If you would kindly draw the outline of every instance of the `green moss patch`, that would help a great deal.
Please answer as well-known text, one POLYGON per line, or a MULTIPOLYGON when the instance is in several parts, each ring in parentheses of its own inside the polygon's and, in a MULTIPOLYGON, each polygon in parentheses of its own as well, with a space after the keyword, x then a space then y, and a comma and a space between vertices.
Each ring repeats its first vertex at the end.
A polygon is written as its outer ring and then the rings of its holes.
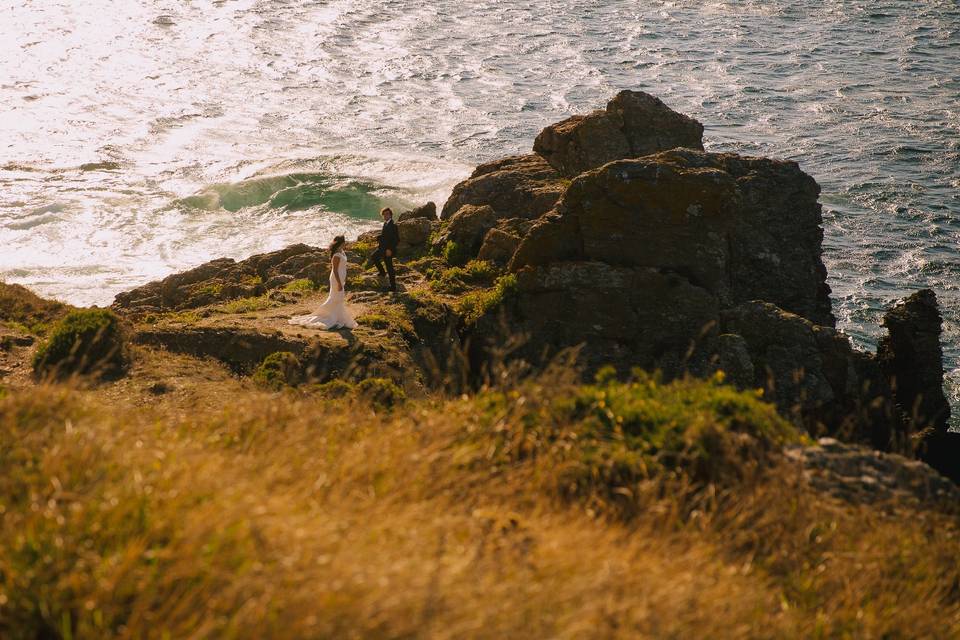
POLYGON ((490 286, 494 282, 500 271, 494 264, 488 261, 472 260, 461 267, 439 268, 429 269, 426 273, 432 289, 440 293, 451 294, 458 294, 473 288, 490 286))
POLYGON ((561 384, 564 393, 554 392, 548 386, 528 385, 513 391, 482 394, 476 398, 477 414, 497 428, 485 424, 471 433, 470 439, 482 441, 477 448, 497 464, 511 464, 534 457, 542 460, 551 470, 549 474, 552 489, 562 496, 584 501, 622 515, 631 515, 638 506, 630 500, 641 484, 664 479, 693 494, 711 486, 734 487, 755 476, 779 457, 784 445, 802 440, 798 431, 755 393, 742 392, 720 383, 719 377, 707 381, 684 380, 662 385, 655 376, 638 372, 632 381, 623 383, 603 374, 595 384, 571 388, 561 384))
POLYGON ((498 279, 493 287, 469 293, 461 298, 456 305, 457 312, 463 317, 466 324, 474 324, 482 317, 514 296, 517 289, 517 280, 515 274, 509 274, 498 279))
POLYGON ((464 266, 472 257, 466 247, 454 241, 448 241, 442 248, 441 254, 446 263, 451 266, 464 266))
POLYGON ((292 281, 283 286, 282 291, 290 293, 306 293, 316 291, 318 288, 315 282, 308 278, 300 278, 292 281))

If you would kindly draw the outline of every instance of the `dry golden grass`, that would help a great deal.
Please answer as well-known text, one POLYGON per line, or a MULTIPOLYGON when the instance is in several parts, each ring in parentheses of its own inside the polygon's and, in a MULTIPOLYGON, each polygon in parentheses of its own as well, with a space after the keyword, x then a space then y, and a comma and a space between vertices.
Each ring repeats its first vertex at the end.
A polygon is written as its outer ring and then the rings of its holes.
POLYGON ((771 445, 796 436, 766 405, 711 383, 578 386, 556 377, 474 397, 414 402, 380 414, 367 405, 246 392, 222 399, 222 409, 137 408, 106 404, 96 395, 52 387, 0 397, 0 638, 211 638, 796 637, 951 637, 960 633, 960 579, 956 519, 943 513, 884 511, 832 502, 809 491, 771 445), (739 459, 747 471, 729 473, 739 459))

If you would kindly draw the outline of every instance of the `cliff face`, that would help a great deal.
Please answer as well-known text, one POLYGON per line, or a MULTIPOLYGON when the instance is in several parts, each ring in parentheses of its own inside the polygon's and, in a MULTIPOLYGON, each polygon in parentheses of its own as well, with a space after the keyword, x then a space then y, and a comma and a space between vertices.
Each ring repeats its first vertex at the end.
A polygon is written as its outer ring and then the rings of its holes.
MULTIPOLYGON (((287 340, 289 350, 308 355, 330 377, 344 374, 349 357, 360 357, 366 368, 397 378, 450 378, 450 366, 462 368, 453 377, 475 378, 487 363, 507 357, 537 366, 562 349, 575 346, 587 375, 608 364, 625 374, 635 367, 660 371, 668 378, 721 372, 740 388, 760 388, 779 409, 813 433, 862 442, 878 449, 913 454, 916 433, 932 425, 934 434, 920 447, 939 470, 957 478, 945 424, 950 411, 943 396, 939 317, 932 292, 918 294, 889 312, 885 324, 889 332, 877 356, 857 351, 835 326, 823 262, 819 185, 794 162, 703 152, 701 125, 645 93, 621 92, 602 110, 547 127, 536 140, 534 153, 486 163, 455 188, 438 215, 432 205, 399 216, 401 235, 400 297, 384 297, 369 271, 351 281, 352 301, 367 308, 371 320, 340 346, 310 336, 287 340), (506 332, 525 339, 506 348, 506 332), (393 364, 378 368, 379 357, 393 364)), ((201 308, 248 296, 267 297, 276 325, 301 299, 288 286, 302 278, 322 279, 328 263, 322 251, 301 245, 241 262, 220 260, 117 297, 117 307, 133 315, 201 308)), ((201 344, 205 340, 181 340, 154 327, 141 331, 142 339, 167 344, 201 344)), ((350 248, 353 265, 369 254, 371 238, 362 238, 350 248)), ((238 319, 246 332, 269 333, 270 321, 238 319)), ((202 319, 207 331, 223 330, 222 308, 202 319)), ((247 360, 252 362, 277 345, 269 340, 247 360)), ((231 346, 262 343, 249 335, 231 346)))
MULTIPOLYGON (((504 308, 511 326, 529 336, 524 355, 528 358, 566 346, 581 345, 581 360, 589 370, 611 363, 624 372, 635 366, 659 369, 669 377, 692 373, 701 376, 722 368, 736 385, 762 388, 783 412, 804 423, 811 431, 855 439, 880 449, 912 452, 911 434, 945 419, 939 351, 939 324, 906 329, 891 319, 886 323, 893 336, 914 335, 910 348, 896 337, 898 357, 857 352, 835 326, 823 262, 819 185, 793 162, 703 152, 701 125, 644 93, 622 92, 603 110, 546 127, 533 147, 560 176, 572 179, 559 200, 522 234, 508 263, 518 282, 516 299, 504 308), (924 388, 896 387, 897 366, 924 388), (911 419, 918 396, 922 411, 911 419)), ((527 213, 501 206, 480 246, 501 242, 512 218, 530 218, 527 213)), ((525 200, 509 187, 520 180, 501 174, 497 201, 525 200)), ((472 339, 496 344, 494 323, 481 324, 472 339)), ((445 209, 453 211, 460 203, 459 186, 445 209)))

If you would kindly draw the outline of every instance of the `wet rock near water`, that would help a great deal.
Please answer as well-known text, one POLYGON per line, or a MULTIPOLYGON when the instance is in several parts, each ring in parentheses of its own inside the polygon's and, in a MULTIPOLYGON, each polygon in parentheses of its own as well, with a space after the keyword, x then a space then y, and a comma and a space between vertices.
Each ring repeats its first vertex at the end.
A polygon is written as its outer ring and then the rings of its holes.
POLYGON ((912 432, 925 434, 918 445, 921 458, 956 482, 960 482, 960 434, 949 431, 950 406, 943 392, 943 373, 941 341, 942 319, 934 292, 925 288, 904 299, 886 313, 883 324, 887 332, 878 345, 878 360, 891 382, 896 399, 912 432))

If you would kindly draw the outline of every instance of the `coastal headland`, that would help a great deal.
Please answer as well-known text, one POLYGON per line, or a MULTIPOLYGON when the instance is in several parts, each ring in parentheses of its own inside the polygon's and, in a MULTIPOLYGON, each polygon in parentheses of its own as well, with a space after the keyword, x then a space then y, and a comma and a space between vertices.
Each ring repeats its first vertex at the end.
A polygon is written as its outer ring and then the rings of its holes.
POLYGON ((120 294, 110 309, 76 309, 0 283, 0 633, 5 637, 326 637, 683 636, 728 630, 724 637, 952 636, 960 632, 957 508, 960 491, 960 436, 949 431, 936 294, 921 290, 890 307, 877 353, 859 351, 836 326, 822 254, 820 186, 794 162, 703 151, 703 126, 647 93, 623 91, 602 109, 545 127, 528 154, 483 163, 439 206, 432 203, 399 214, 398 294, 391 294, 365 261, 376 245, 370 233, 348 243, 348 298, 360 327, 322 333, 287 323, 321 302, 330 259, 324 249, 302 244, 241 260, 219 259, 120 294))

